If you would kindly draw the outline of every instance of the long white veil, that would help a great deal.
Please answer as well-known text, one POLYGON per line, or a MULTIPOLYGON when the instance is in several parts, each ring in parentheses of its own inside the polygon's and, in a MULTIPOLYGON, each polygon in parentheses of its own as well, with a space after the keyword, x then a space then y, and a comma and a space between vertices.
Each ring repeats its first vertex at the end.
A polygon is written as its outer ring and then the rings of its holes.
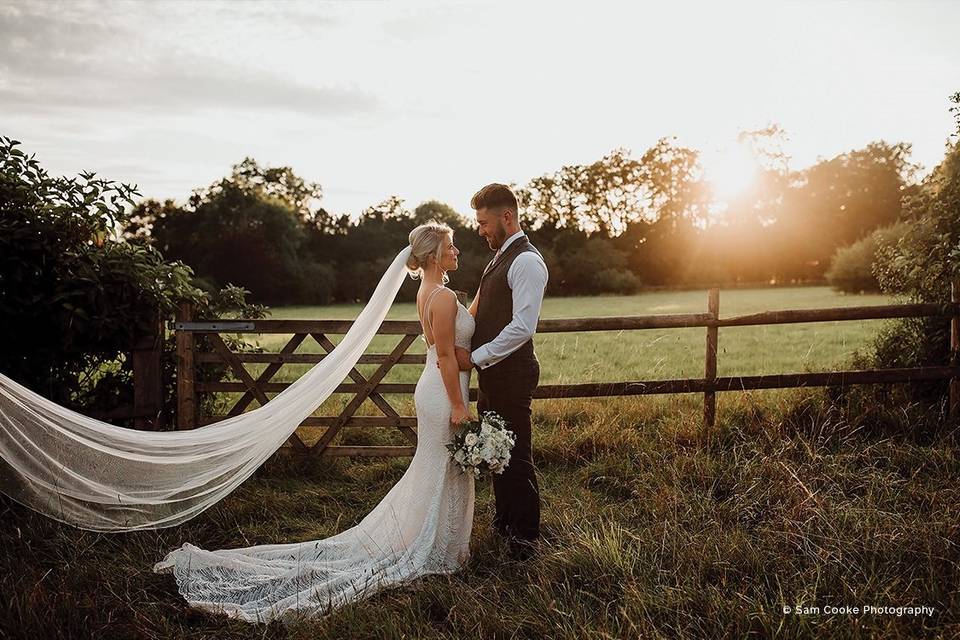
POLYGON ((36 511, 79 528, 100 531, 125 531, 170 527, 189 520, 233 491, 288 439, 301 422, 331 395, 362 355, 379 328, 406 275, 409 246, 399 253, 382 277, 372 297, 344 337, 332 352, 267 404, 252 411, 189 431, 149 432, 118 427, 85 416, 55 404, 0 374, 0 491, 36 511))

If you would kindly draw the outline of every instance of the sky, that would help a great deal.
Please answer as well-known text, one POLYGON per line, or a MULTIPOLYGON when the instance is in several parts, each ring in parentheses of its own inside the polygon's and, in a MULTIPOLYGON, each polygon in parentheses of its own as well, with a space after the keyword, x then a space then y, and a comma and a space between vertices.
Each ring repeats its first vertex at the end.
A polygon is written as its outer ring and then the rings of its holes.
POLYGON ((794 170, 878 140, 913 143, 913 159, 929 171, 943 156, 944 146, 955 127, 947 96, 960 90, 960 1, 811 0, 747 2, 561 2, 167 2, 0 1, 0 134, 16 139, 53 175, 73 175, 88 169, 110 180, 136 184, 142 196, 184 202, 193 190, 214 183, 248 155, 266 166, 291 166, 300 177, 322 184, 326 210, 354 215, 394 194, 411 207, 434 198, 468 214, 471 194, 488 182, 522 183, 567 165, 593 162, 616 148, 628 148, 636 158, 665 135, 703 152, 707 173, 730 188, 738 182, 737 132, 778 123, 789 135, 785 147, 794 170))

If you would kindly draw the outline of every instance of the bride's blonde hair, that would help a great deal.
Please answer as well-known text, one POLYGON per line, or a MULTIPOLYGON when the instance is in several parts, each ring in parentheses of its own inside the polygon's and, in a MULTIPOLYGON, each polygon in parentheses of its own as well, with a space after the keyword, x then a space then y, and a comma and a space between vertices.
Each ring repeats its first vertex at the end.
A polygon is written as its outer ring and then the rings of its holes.
MULTIPOLYGON (((444 241, 448 235, 452 240, 453 230, 447 224, 431 220, 413 229, 408 236, 411 252, 406 265, 410 273, 411 278, 417 279, 423 275, 423 268, 427 265, 429 256, 433 256, 436 263, 440 261, 444 247, 444 241)), ((448 282, 448 277, 444 271, 443 276, 443 283, 448 282)))

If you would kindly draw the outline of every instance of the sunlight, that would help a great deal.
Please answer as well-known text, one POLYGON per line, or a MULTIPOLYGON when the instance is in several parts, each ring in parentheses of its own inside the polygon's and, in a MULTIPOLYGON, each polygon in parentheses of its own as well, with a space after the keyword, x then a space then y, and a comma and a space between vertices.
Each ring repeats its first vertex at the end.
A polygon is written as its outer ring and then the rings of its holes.
POLYGON ((711 186, 717 199, 725 203, 746 191, 755 181, 757 173, 757 163, 749 149, 743 144, 734 144, 725 148, 716 149, 702 156, 702 161, 706 177, 711 186))

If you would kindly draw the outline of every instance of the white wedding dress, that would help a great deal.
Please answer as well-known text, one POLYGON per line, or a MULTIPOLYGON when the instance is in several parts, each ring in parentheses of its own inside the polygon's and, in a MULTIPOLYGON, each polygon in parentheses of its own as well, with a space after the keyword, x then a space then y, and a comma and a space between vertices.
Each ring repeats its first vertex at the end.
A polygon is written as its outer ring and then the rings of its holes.
MULTIPOLYGON (((437 365, 435 346, 427 349, 426 363, 415 390, 418 444, 408 469, 377 506, 356 525, 327 539, 207 551, 188 543, 167 555, 153 570, 174 575, 180 592, 190 605, 252 622, 280 619, 286 622, 323 613, 386 588, 409 582, 427 574, 445 574, 457 571, 468 559, 474 504, 474 477, 457 469, 445 447, 453 435, 449 424, 451 406, 437 365)), ((455 345, 468 349, 475 326, 469 311, 459 303, 455 323, 455 345)), ((467 401, 470 371, 460 372, 461 392, 467 401)))

